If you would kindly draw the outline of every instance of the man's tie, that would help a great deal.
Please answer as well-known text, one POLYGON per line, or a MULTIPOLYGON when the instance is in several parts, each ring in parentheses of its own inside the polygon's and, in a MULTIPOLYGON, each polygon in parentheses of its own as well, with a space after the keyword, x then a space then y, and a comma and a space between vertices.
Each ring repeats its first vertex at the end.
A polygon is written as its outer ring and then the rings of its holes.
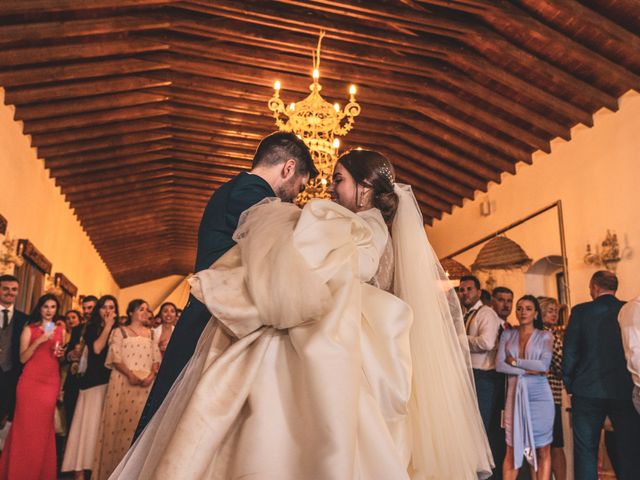
POLYGON ((2 318, 2 322, 1 329, 5 329, 9 322, 8 313, 9 313, 8 309, 3 309, 2 314, 3 312, 2 318))

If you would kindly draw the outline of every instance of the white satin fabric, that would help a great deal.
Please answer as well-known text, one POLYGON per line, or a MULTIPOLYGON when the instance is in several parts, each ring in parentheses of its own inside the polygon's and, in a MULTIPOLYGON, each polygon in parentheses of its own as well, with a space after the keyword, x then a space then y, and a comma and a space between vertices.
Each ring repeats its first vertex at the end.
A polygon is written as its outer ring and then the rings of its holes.
MULTIPOLYGON (((130 479, 376 480, 475 479, 488 469, 486 438, 477 437, 475 426, 481 425, 476 404, 466 404, 474 392, 467 370, 468 358, 457 343, 455 326, 443 326, 444 318, 422 318, 453 338, 457 365, 418 366, 419 371, 438 369, 429 379, 447 383, 447 376, 454 376, 453 391, 445 385, 431 385, 426 393, 433 395, 434 407, 426 413, 423 393, 412 371, 413 311, 405 301, 370 284, 380 284, 374 277, 390 237, 379 210, 370 210, 357 215, 333 203, 319 200, 309 202, 303 210, 276 200, 254 206, 244 214, 234 238, 239 243, 209 269, 192 277, 192 293, 207 306, 214 316, 203 333, 195 353, 161 407, 111 478, 130 479), (469 407, 470 412, 459 412, 459 419, 452 424, 451 408, 469 407), (438 422, 438 411, 448 400, 452 405, 438 422), (421 431, 425 425, 443 431, 421 431), (468 438, 460 440, 460 433, 469 433, 468 438), (425 421, 415 415, 429 415, 425 421)), ((417 349, 444 349, 428 342, 417 349)), ((396 275, 394 281, 406 282, 406 277, 396 275)))

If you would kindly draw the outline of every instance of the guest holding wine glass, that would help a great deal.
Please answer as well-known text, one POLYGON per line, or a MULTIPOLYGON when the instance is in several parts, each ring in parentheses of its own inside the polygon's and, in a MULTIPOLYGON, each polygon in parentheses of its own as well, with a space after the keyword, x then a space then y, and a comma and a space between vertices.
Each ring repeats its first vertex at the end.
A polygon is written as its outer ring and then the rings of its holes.
POLYGON ((546 376, 552 359, 553 337, 550 332, 543 331, 542 314, 539 303, 534 296, 525 295, 516 303, 516 316, 519 323, 519 328, 505 330, 502 335, 497 353, 496 364, 497 371, 508 375, 507 397, 504 415, 507 449, 503 465, 503 479, 508 480, 515 480, 522 465, 524 457, 537 473, 536 478, 540 480, 549 480, 551 476, 551 456, 550 452, 553 435, 554 405, 552 393, 546 376))
POLYGON ((109 351, 104 365, 112 370, 102 417, 98 444, 92 478, 96 480, 103 480, 108 478, 129 449, 139 418, 158 370, 161 357, 151 327, 148 304, 139 298, 130 302, 127 308, 127 324, 114 329, 109 341, 109 351))
POLYGON ((64 329, 55 325, 54 319, 59 309, 59 301, 53 294, 46 294, 39 299, 32 313, 28 323, 22 331, 20 338, 20 361, 25 365, 18 382, 16 394, 16 407, 13 422, 0 459, 0 480, 56 480, 56 452, 54 414, 60 386, 59 360, 64 354, 63 347, 64 329))
POLYGON ((97 445, 102 412, 111 370, 104 366, 108 351, 108 340, 119 316, 117 299, 110 295, 105 295, 100 298, 92 312, 83 337, 80 340, 80 351, 87 351, 80 356, 86 358, 85 365, 80 365, 79 370, 84 372, 80 380, 80 390, 68 438, 62 466, 62 472, 73 472, 76 480, 84 479, 84 471, 92 468, 97 445))
POLYGON ((154 329, 154 338, 163 356, 176 324, 177 318, 177 307, 172 302, 165 302, 160 306, 159 316, 161 320, 161 324, 154 329))

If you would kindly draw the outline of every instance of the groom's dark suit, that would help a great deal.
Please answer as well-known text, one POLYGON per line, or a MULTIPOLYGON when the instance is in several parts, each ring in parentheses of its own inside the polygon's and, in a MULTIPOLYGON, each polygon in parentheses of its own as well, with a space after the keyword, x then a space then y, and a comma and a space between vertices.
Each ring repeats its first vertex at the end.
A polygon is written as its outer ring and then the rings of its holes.
MULTIPOLYGON (((198 232, 198 242, 195 272, 208 268, 235 245, 232 236, 237 226, 241 213, 265 198, 275 196, 274 191, 266 181, 258 176, 243 172, 217 190, 211 198, 205 209, 198 232)), ((211 316, 206 306, 191 296, 173 333, 167 348, 156 380, 149 395, 138 425, 134 439, 139 435, 162 403, 177 377, 192 356, 200 336, 211 316)))

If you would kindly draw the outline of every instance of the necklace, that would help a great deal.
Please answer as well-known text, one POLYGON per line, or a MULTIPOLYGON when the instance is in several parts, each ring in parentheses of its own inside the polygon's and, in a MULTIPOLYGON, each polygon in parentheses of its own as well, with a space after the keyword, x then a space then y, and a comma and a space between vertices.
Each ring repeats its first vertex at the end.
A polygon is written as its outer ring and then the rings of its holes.
POLYGON ((136 335, 137 336, 142 337, 146 337, 145 333, 146 329, 144 326, 145 330, 144 329, 142 334, 131 325, 129 325, 129 327, 136 335))

